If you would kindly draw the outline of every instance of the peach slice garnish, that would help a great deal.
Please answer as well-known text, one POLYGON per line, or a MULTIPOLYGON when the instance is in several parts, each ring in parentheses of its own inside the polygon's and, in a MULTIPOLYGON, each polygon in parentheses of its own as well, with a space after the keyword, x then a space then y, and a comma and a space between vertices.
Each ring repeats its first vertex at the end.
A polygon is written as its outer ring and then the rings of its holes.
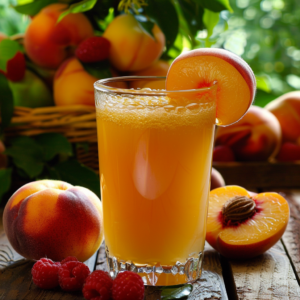
POLYGON ((256 82, 254 74, 249 65, 241 58, 235 54, 223 49, 209 48, 202 48, 186 52, 178 56, 171 65, 168 72, 166 82, 166 90, 184 90, 204 88, 212 86, 216 81, 218 86, 217 93, 217 104, 216 113, 217 125, 226 126, 236 122, 245 114, 252 103, 254 99, 256 87, 256 82))
POLYGON ((248 259, 260 255, 270 248, 280 239, 284 232, 288 223, 289 217, 289 207, 287 202, 281 195, 272 192, 256 194, 249 192, 243 188, 238 186, 226 186, 214 190, 210 192, 207 224, 206 239, 210 245, 224 256, 230 259, 248 259))

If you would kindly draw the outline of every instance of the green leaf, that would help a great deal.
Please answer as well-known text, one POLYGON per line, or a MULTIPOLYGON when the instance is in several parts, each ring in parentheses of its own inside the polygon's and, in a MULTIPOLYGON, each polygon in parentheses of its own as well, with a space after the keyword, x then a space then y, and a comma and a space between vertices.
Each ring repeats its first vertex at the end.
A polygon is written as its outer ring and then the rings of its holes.
POLYGON ((94 7, 97 2, 97 0, 83 0, 81 1, 73 4, 67 9, 69 10, 64 11, 59 17, 58 22, 60 22, 63 18, 69 14, 74 13, 80 13, 85 12, 90 10, 94 7))
POLYGON ((82 63, 83 66, 86 71, 91 75, 97 78, 97 79, 101 79, 108 78, 112 77, 111 67, 109 61, 107 60, 103 60, 98 62, 92 63, 82 63))
POLYGON ((219 12, 223 10, 227 10, 231 12, 233 12, 233 11, 230 5, 229 0, 194 0, 195 2, 199 4, 205 8, 210 10, 214 12, 219 12))
POLYGON ((166 45, 167 51, 172 46, 177 36, 179 29, 179 21, 177 12, 174 6, 170 0, 152 0, 147 2, 147 6, 143 7, 145 15, 146 15, 153 21, 158 25, 164 34, 166 39, 166 45))
POLYGON ((152 31, 155 24, 155 23, 151 21, 146 17, 142 15, 134 15, 135 19, 137 20, 139 24, 142 28, 143 30, 154 38, 155 38, 153 33, 152 31))
POLYGON ((71 156, 73 152, 72 151, 72 146, 68 139, 61 134, 57 133, 44 133, 46 134, 37 135, 36 140, 43 150, 44 158, 45 161, 48 161, 55 157, 58 154, 65 154, 71 156))
POLYGON ((167 287, 162 289, 161 298, 162 300, 181 299, 186 299, 191 292, 192 292, 193 286, 189 284, 179 287, 167 287))
POLYGON ((81 164, 75 159, 70 159, 66 161, 61 163, 60 163, 54 167, 56 171, 59 175, 62 180, 74 185, 82 186, 89 189, 95 193, 100 198, 100 180, 98 175, 92 170, 81 164))
POLYGON ((43 153, 42 148, 35 140, 29 137, 25 136, 18 136, 11 141, 11 146, 6 149, 4 153, 13 158, 13 163, 19 168, 25 172, 30 178, 34 178, 42 173, 44 166, 43 157, 44 157, 43 153))
POLYGON ((204 10, 202 6, 198 4, 191 0, 178 0, 179 5, 180 9, 180 12, 185 20, 186 23, 189 29, 189 33, 193 39, 196 35, 198 31, 204 29, 203 18, 204 10))
POLYGON ((4 129, 8 126, 9 126, 11 119, 13 115, 14 107, 13 95, 11 89, 10 89, 8 81, 4 75, 0 73, 0 89, 1 93, 0 100, 0 134, 3 133, 4 129))
POLYGON ((219 13, 216 13, 211 11, 207 9, 204 9, 204 12, 203 21, 207 29, 206 46, 206 47, 210 47, 211 46, 209 40, 209 39, 213 33, 213 31, 214 27, 218 24, 219 18, 219 13))
POLYGON ((21 5, 14 6, 14 9, 19 13, 31 16, 33 16, 40 12, 40 10, 49 5, 53 3, 57 3, 59 1, 55 0, 35 0, 35 1, 21 5))
POLYGON ((2 199, 2 198, 5 193, 10 189, 11 185, 12 169, 0 169, 0 183, 1 181, 0 188, 0 204, 2 199))
POLYGON ((14 57, 18 51, 21 51, 21 48, 18 42, 8 39, 3 39, 0 43, 0 70, 6 72, 7 61, 14 57))
POLYGON ((256 76, 257 89, 263 90, 264 91, 268 93, 271 92, 271 87, 270 82, 268 77, 263 75, 260 76, 256 75, 255 78, 256 76))

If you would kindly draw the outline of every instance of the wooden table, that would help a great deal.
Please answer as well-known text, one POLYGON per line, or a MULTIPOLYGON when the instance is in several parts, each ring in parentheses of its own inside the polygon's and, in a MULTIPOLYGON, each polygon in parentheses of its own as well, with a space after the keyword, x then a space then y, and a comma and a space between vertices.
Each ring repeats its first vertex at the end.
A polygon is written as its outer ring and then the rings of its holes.
MULTIPOLYGON (((291 216, 286 232, 280 241, 272 248, 264 254, 248 261, 240 262, 230 261, 221 256, 207 245, 205 249, 205 256, 202 278, 193 284, 193 292, 188 296, 188 300, 220 299, 225 300, 229 299, 258 300, 300 300, 300 190, 278 190, 289 201, 291 216)), ((51 291, 47 291, 37 288, 31 280, 31 269, 33 265, 33 261, 22 260, 15 264, 1 263, 0 270, 0 300, 43 299, 71 300, 84 299, 81 293, 66 293, 58 289, 51 291)), ((15 260, 22 259, 10 246, 4 232, 0 213, 0 251, 0 259, 9 258, 15 260)), ((103 245, 98 252, 86 262, 90 269, 106 269, 105 253, 103 245)), ((161 299, 159 289, 147 287, 145 300, 156 300, 161 299)))

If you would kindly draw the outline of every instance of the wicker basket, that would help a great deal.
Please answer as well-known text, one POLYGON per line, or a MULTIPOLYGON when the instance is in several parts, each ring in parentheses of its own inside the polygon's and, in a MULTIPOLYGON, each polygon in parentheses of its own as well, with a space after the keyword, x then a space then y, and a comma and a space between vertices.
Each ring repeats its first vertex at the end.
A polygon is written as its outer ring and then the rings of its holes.
POLYGON ((15 107, 13 117, 11 121, 11 125, 6 129, 5 134, 8 137, 21 135, 26 136, 34 136, 39 134, 53 132, 63 134, 71 143, 89 143, 88 152, 85 147, 80 147, 80 144, 76 149, 76 154, 78 161, 93 169, 97 174, 99 169, 98 162, 97 137, 96 118, 95 107, 77 105, 75 106, 58 106, 38 108, 15 107))

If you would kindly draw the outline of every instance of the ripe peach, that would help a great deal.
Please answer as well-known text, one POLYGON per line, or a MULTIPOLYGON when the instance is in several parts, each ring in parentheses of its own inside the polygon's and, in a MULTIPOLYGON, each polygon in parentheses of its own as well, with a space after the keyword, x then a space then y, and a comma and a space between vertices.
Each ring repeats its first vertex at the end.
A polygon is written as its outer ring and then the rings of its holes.
POLYGON ((221 187, 225 186, 225 182, 223 177, 222 176, 220 172, 213 168, 212 167, 211 176, 211 183, 210 190, 212 190, 221 187))
POLYGON ((276 193, 262 193, 258 194, 250 193, 243 188, 238 186, 226 186, 214 190, 210 192, 207 224, 206 239, 208 243, 225 257, 238 260, 251 258, 260 255, 270 248, 280 239, 284 232, 288 223, 289 217, 289 206, 286 200, 280 195, 276 193))
POLYGON ((49 258, 55 261, 60 261, 68 256, 75 256, 81 261, 88 260, 99 247, 103 239, 102 212, 102 207, 99 198, 91 191, 83 187, 73 186, 65 182, 52 180, 41 180, 26 184, 16 191, 10 198, 5 207, 3 215, 3 226, 8 239, 15 251, 26 258, 38 260, 43 257, 49 258))
MULTIPOLYGON (((161 76, 166 77, 168 70, 170 66, 168 62, 161 60, 159 60, 153 64, 149 67, 145 69, 140 71, 133 72, 129 75, 140 76, 161 76)), ((144 81, 140 80, 138 81, 132 81, 130 84, 130 88, 142 88, 161 89, 165 89, 165 82, 164 80, 154 81, 144 81)))
POLYGON ((57 106, 78 105, 88 105, 93 106, 95 105, 94 98, 94 90, 93 85, 98 78, 91 75, 85 70, 80 62, 77 58, 73 57, 64 62, 57 71, 55 75, 53 89, 54 87, 54 101, 57 106))
POLYGON ((282 138, 283 142, 296 142, 300 135, 300 91, 294 91, 285 94, 267 104, 265 108, 274 114, 278 120, 281 126, 282 132, 282 138))
POLYGON ((121 71, 135 71, 142 70, 148 67, 158 59, 164 50, 165 44, 165 37, 163 33, 157 25, 154 25, 152 30, 154 38, 143 30, 132 15, 123 14, 116 17, 108 26, 103 35, 106 38, 111 42, 110 55, 110 61, 115 68, 121 71))
POLYGON ((183 53, 176 58, 171 65, 167 74, 166 85, 166 90, 183 90, 204 88, 211 87, 217 84, 217 93, 216 117, 218 125, 226 126, 234 123, 241 119, 248 110, 254 99, 256 87, 255 75, 249 65, 241 58, 235 54, 223 49, 211 48, 201 48, 183 53))
POLYGON ((39 66, 52 69, 56 69, 65 59, 73 54, 76 46, 85 39, 93 35, 93 28, 90 22, 84 14, 80 13, 68 15, 59 22, 57 22, 59 17, 63 10, 67 9, 67 4, 58 3, 47 6, 34 16, 26 31, 24 39, 24 44, 27 54, 31 60, 39 66))
POLYGON ((281 146, 281 147, 276 158, 279 161, 300 161, 300 145, 295 144, 290 142, 284 142, 281 146))
POLYGON ((235 161, 234 153, 233 152, 229 146, 225 145, 220 145, 213 148, 213 161, 216 162, 230 162, 235 161))
POLYGON ((281 130, 280 125, 275 116, 266 109, 255 106, 251 106, 248 111, 242 119, 233 125, 226 127, 219 127, 216 133, 215 146, 225 145, 231 148, 237 161, 264 161, 269 159, 275 157, 280 148, 281 138, 281 130))

